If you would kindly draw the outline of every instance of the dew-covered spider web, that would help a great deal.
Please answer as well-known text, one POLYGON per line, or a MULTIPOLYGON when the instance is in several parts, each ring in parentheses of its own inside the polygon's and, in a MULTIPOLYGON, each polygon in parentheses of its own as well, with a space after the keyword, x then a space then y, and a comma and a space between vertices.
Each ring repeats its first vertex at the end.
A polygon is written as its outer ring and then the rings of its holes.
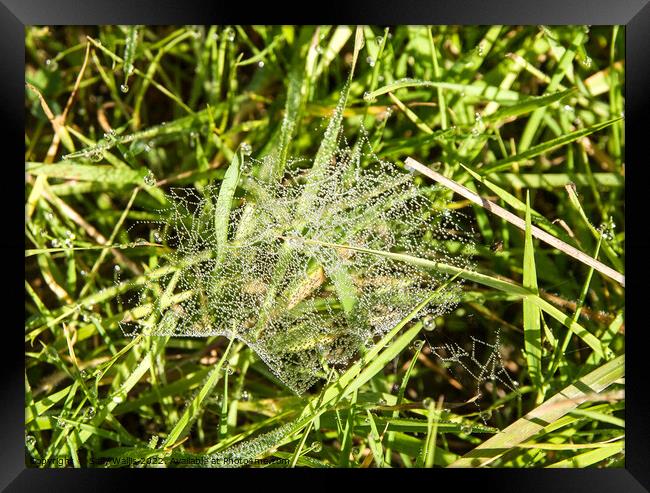
MULTIPOLYGON (((127 316, 120 325, 125 333, 144 330, 153 335, 202 337, 220 335, 245 341, 287 387, 298 393, 304 392, 332 367, 344 366, 394 326, 452 276, 448 273, 383 256, 379 251, 405 254, 465 269, 471 268, 472 231, 462 214, 447 207, 443 189, 415 185, 413 175, 374 155, 366 138, 361 145, 350 147, 341 140, 328 162, 316 169, 309 160, 290 160, 281 181, 263 180, 252 173, 278 157, 270 156, 260 160, 247 158, 241 168, 237 192, 228 215, 226 243, 220 239, 217 203, 220 191, 219 184, 205 187, 201 192, 193 188, 171 189, 169 199, 170 206, 161 212, 158 240, 171 252, 165 256, 170 272, 146 283, 130 301, 133 306, 151 305, 153 315, 142 319, 127 316)), ((420 312, 420 316, 445 314, 459 301, 461 278, 449 284, 420 312)))
POLYGON ((435 346, 428 344, 433 355, 437 357, 453 376, 456 372, 460 379, 471 379, 475 385, 475 394, 472 400, 476 405, 481 396, 481 388, 489 383, 513 392, 519 392, 519 383, 513 380, 508 371, 502 355, 502 347, 499 328, 495 332, 495 339, 492 343, 481 340, 470 334, 471 344, 467 346, 454 342, 448 342, 435 346))

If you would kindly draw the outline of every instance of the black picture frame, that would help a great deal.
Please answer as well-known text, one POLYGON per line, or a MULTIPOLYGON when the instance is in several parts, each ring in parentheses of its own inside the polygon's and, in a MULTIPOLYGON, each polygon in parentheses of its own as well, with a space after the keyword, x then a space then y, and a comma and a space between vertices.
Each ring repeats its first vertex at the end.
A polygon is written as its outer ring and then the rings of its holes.
MULTIPOLYGON (((386 471, 361 472, 334 470, 323 473, 323 484, 336 485, 337 477, 344 477, 374 488, 389 479, 424 480, 410 486, 435 488, 441 478, 451 483, 456 491, 493 485, 500 491, 634 492, 650 490, 650 397, 645 376, 648 360, 643 339, 643 307, 635 303, 645 292, 643 284, 648 277, 648 263, 644 256, 650 247, 642 222, 644 185, 642 170, 649 160, 644 152, 645 126, 650 110, 650 5, 649 0, 499 0, 458 0, 451 2, 404 0, 397 2, 377 1, 329 2, 325 12, 296 6, 283 7, 274 2, 257 5, 198 0, 173 1, 169 0, 109 1, 85 0, 0 0, 0 74, 0 91, 4 146, 0 158, 6 178, 0 198, 7 206, 1 210, 8 211, 0 239, 0 247, 6 266, 0 300, 12 313, 20 304, 20 259, 24 258, 24 224, 21 219, 22 201, 20 182, 23 173, 19 166, 24 150, 20 142, 24 142, 24 28, 28 25, 167 24, 386 24, 619 24, 625 26, 626 42, 626 159, 628 176, 626 180, 626 263, 634 268, 627 271, 627 293, 632 293, 626 301, 627 338, 626 413, 626 460, 624 469, 542 470, 483 469, 407 471, 386 471)), ((24 351, 18 323, 0 323, 3 333, 0 342, 9 346, 1 360, 3 380, 0 407, 0 488, 10 491, 112 490, 129 485, 135 476, 146 481, 168 481, 171 475, 182 477, 196 485, 195 480, 226 481, 245 475, 246 480, 275 481, 280 473, 296 485, 316 479, 318 472, 300 470, 279 472, 275 470, 243 471, 168 470, 139 472, 132 470, 42 470, 26 468, 24 450, 24 351)))

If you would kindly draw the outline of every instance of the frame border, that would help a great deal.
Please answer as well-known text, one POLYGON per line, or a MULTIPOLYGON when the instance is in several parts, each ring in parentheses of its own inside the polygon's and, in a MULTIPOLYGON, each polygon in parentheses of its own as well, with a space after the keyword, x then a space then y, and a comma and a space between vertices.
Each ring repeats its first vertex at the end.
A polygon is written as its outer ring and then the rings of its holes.
MULTIPOLYGON (((2 156, 12 181, 19 182, 23 172, 17 165, 24 157, 24 147, 15 144, 24 140, 24 28, 29 25, 147 24, 256 24, 373 24, 384 25, 407 24, 620 24, 626 26, 625 94, 626 100, 626 162, 633 162, 631 180, 626 180, 626 224, 633 220, 637 210, 642 211, 643 184, 641 165, 648 155, 644 150, 644 125, 650 112, 650 58, 647 51, 650 46, 650 0, 547 0, 541 3, 530 0, 457 0, 451 4, 419 0, 401 0, 399 5, 385 0, 347 2, 338 9, 328 9, 330 13, 309 16, 304 9, 281 9, 274 3, 257 6, 244 5, 235 10, 233 5, 221 1, 185 0, 180 4, 171 0, 109 1, 41 0, 0 0, 0 38, 3 49, 0 94, 4 96, 0 112, 4 132, 0 135, 12 143, 9 157, 2 156)), ((452 481, 455 488, 474 485, 479 481, 489 481, 502 491, 607 492, 613 491, 640 492, 650 490, 650 419, 650 399, 644 374, 647 358, 641 332, 641 308, 626 303, 626 319, 634 322, 632 332, 626 334, 626 366, 632 370, 627 377, 626 427, 632 431, 626 439, 625 469, 543 470, 490 469, 450 470, 411 470, 403 474, 428 481, 443 478, 452 481)), ((2 445, 0 449, 0 488, 7 491, 84 490, 110 491, 136 478, 132 470, 112 470, 110 476, 100 469, 64 470, 42 470, 26 468, 24 462, 24 343, 17 324, 6 324, 12 337, 10 357, 1 361, 4 372, 0 418, 2 445)), ((15 219, 0 237, 0 252, 16 257, 16 263, 7 262, 16 272, 7 273, 1 289, 8 306, 20 306, 23 294, 18 290, 21 260, 24 254, 24 222, 15 219)), ((643 280, 650 277, 650 270, 642 255, 650 250, 650 240, 633 224, 626 232, 626 263, 635 267, 627 276, 627 293, 643 293, 643 280)), ((369 486, 384 486, 386 479, 399 479, 395 472, 381 470, 355 474, 347 470, 329 470, 328 478, 334 480, 341 475, 369 486)), ((151 480, 169 480, 171 475, 182 479, 185 487, 199 479, 215 479, 207 470, 194 471, 191 477, 186 470, 173 469, 160 473, 145 472, 136 476, 151 486, 151 480)), ((260 480, 281 479, 277 470, 243 471, 218 470, 223 479, 247 478, 260 480)), ((0 199, 17 214, 24 192, 18 187, 6 187, 0 199)), ((290 473, 295 485, 304 478, 308 485, 319 471, 294 470, 290 473)))

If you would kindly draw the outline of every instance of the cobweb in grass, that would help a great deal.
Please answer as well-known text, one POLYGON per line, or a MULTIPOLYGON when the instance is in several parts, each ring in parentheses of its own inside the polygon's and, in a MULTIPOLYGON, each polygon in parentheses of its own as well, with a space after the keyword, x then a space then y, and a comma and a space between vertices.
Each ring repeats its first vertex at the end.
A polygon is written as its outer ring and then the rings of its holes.
POLYGON ((475 384, 475 393, 473 402, 478 405, 478 399, 482 396, 481 389, 484 385, 490 382, 512 392, 519 392, 518 382, 514 381, 507 370, 501 353, 502 349, 500 338, 500 330, 496 329, 495 341, 490 343, 471 336, 471 348, 466 348, 455 342, 445 343, 438 346, 429 345, 432 352, 453 374, 454 365, 463 372, 466 377, 470 377, 475 384))
MULTIPOLYGON (((229 215, 227 243, 220 244, 215 224, 215 207, 220 187, 206 186, 201 193, 192 188, 172 189, 169 196, 171 206, 163 212, 160 239, 172 251, 167 257, 169 273, 155 280, 149 280, 131 300, 133 305, 151 305, 153 317, 122 320, 124 332, 145 329, 153 335, 202 337, 220 335, 245 341, 287 387, 300 394, 314 384, 330 367, 342 367, 401 320, 438 287, 450 279, 449 274, 351 248, 403 253, 465 269, 472 268, 467 246, 472 246, 473 233, 460 213, 446 207, 441 189, 415 185, 413 176, 372 154, 367 141, 355 149, 342 144, 322 167, 304 167, 305 161, 293 161, 280 181, 268 182, 254 176, 253 171, 269 164, 267 160, 246 159, 239 182, 239 191, 229 215)), ((444 289, 419 314, 437 316, 453 308, 459 300, 461 281, 457 280, 444 289)))

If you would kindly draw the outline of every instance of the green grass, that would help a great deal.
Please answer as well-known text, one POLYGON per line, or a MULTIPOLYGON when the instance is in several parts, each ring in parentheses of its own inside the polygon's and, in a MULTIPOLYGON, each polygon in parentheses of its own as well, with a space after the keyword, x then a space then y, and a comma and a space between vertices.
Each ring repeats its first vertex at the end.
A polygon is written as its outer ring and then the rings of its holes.
MULTIPOLYGON (((255 467, 621 467, 624 459, 624 286, 531 236, 531 226, 537 227, 623 274, 625 165, 624 98, 624 30, 610 26, 502 26, 364 27, 205 26, 26 27, 25 153, 26 184, 25 457, 28 465, 83 467, 230 466, 233 458, 255 467), (463 212, 464 227, 473 229, 473 246, 448 238, 443 246, 454 251, 471 248, 476 266, 464 268, 420 252, 403 252, 359 247, 342 241, 301 240, 312 247, 384 259, 463 280, 459 304, 443 317, 423 317, 424 301, 342 368, 323 367, 318 383, 298 396, 243 341, 217 336, 198 338, 124 333, 124 317, 159 327, 174 321, 157 318, 156 308, 180 301, 174 285, 181 269, 214 256, 215 262, 229 261, 223 247, 232 240, 228 214, 237 207, 254 215, 256 189, 241 171, 254 158, 250 171, 263 183, 279 183, 308 160, 303 176, 306 191, 296 203, 297 216, 308 216, 343 135, 353 155, 369 145, 376 156, 401 168, 410 156, 525 219, 525 231, 413 173, 412 180, 437 209, 463 212), (172 187, 188 187, 207 197, 217 189, 210 215, 218 249, 170 264, 170 246, 161 247, 161 215, 172 187), (437 347, 470 349, 477 362, 453 363, 437 347), (155 302, 130 306, 126 297, 144 286, 155 293, 155 302), (491 361, 499 367, 477 375, 491 361)), ((340 268, 328 286, 346 320, 353 320, 359 303, 352 272, 340 268)), ((285 289, 283 263, 279 261, 266 298, 269 304, 285 289)), ((292 238, 285 234, 279 250, 289 259, 292 238)), ((428 294, 427 302, 445 294, 447 283, 428 294)), ((373 170, 373 161, 364 158, 361 165, 373 170)))

